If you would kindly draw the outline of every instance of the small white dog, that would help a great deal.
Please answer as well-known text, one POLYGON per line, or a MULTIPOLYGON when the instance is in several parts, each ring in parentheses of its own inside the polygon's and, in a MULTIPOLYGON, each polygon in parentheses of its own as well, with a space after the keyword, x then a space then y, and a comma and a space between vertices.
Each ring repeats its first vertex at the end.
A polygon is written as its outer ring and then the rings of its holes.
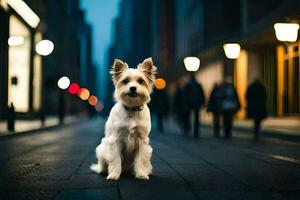
POLYGON ((148 136, 151 129, 150 112, 147 104, 150 100, 150 96, 155 78, 156 68, 153 63, 151 58, 146 58, 143 63, 138 65, 137 69, 129 68, 128 65, 120 60, 116 59, 110 71, 115 88, 114 97, 117 102, 111 110, 111 111, 105 126, 105 136, 102 140, 100 145, 96 149, 96 153, 98 160, 98 164, 92 164, 90 168, 97 173, 108 172, 107 179, 114 180, 118 180, 122 172, 129 172, 134 174, 136 178, 141 179, 148 180, 149 176, 152 172, 151 158, 152 152, 152 148, 149 144, 149 140, 148 136))

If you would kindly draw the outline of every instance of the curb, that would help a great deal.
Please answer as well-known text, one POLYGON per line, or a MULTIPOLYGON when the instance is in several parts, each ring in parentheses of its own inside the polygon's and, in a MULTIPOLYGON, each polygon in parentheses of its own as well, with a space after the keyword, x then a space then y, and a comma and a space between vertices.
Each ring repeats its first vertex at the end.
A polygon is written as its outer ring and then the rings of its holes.
MULTIPOLYGON (((286 132, 271 130, 263 130, 259 132, 260 136, 265 137, 280 139, 286 140, 289 141, 300 142, 300 135, 295 135, 287 134, 286 132)), ((253 130, 248 128, 240 127, 236 127, 232 129, 234 130, 243 132, 241 133, 252 134, 253 136, 253 130)))
MULTIPOLYGON (((264 137, 271 138, 282 139, 288 141, 300 142, 300 135, 295 135, 287 134, 286 132, 271 130, 262 130, 261 132, 260 130, 259 136, 264 137)), ((238 126, 234 127, 233 128, 234 131, 239 131, 240 133, 253 135, 253 131, 251 128, 247 128, 238 126)), ((210 124, 202 124, 203 127, 212 128, 212 125, 210 124)))
POLYGON ((23 136, 28 135, 30 135, 39 132, 47 131, 56 129, 61 128, 65 128, 71 126, 75 124, 82 123, 89 121, 89 118, 87 118, 80 120, 76 120, 67 124, 59 124, 51 126, 38 128, 37 129, 33 129, 24 131, 16 132, 10 134, 4 135, 0 135, 0 140, 5 140, 10 138, 23 136))

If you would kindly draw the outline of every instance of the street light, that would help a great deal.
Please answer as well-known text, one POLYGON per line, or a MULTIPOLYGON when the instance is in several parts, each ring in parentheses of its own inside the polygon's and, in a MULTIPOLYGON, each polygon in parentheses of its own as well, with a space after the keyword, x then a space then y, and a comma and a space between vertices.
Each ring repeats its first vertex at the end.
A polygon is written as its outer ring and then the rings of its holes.
POLYGON ((57 84, 60 89, 67 89, 69 87, 70 83, 70 79, 68 77, 64 76, 62 77, 58 80, 57 84))
POLYGON ((41 55, 43 56, 47 56, 51 54, 54 48, 54 45, 52 41, 48 40, 41 40, 41 41, 37 43, 36 48, 36 52, 41 55))
POLYGON ((187 71, 191 72, 195 72, 199 69, 200 65, 200 59, 196 57, 185 57, 184 60, 184 64, 187 71))
POLYGON ((295 23, 276 23, 274 26, 276 37, 279 41, 286 42, 295 42, 297 39, 299 27, 299 24, 295 23))
POLYGON ((23 45, 25 40, 23 36, 10 36, 8 40, 8 45, 11 46, 19 46, 23 45))
POLYGON ((22 0, 7 0, 7 3, 23 18, 32 28, 36 28, 38 25, 40 21, 40 19, 36 13, 34 13, 32 9, 22 0))
POLYGON ((241 48, 239 44, 237 43, 226 43, 228 44, 224 44, 223 47, 226 57, 230 59, 236 59, 238 58, 240 54, 240 50, 241 48))

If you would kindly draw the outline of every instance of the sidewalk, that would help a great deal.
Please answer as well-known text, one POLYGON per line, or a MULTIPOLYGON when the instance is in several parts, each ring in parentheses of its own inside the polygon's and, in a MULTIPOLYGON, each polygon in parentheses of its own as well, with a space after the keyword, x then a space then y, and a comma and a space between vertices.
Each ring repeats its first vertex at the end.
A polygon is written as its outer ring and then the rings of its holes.
MULTIPOLYGON (((261 135, 270 137, 274 137, 279 138, 291 140, 296 140, 300 141, 300 117, 286 117, 282 118, 270 117, 265 119, 262 123, 261 128, 261 135)), ((235 120, 234 123, 233 129, 239 131, 245 132, 252 133, 254 124, 254 121, 250 119, 247 119, 243 120, 235 120)), ((211 115, 207 115, 203 117, 203 122, 204 126, 212 126, 212 120, 211 115)))
MULTIPOLYGON (((293 117, 287 118, 289 117, 281 118, 273 118, 272 117, 265 119, 262 123, 261 132, 261 136, 273 138, 278 138, 293 141, 300 141, 300 118, 293 117)), ((235 120, 234 123, 233 130, 242 133, 249 134, 253 134, 253 120, 246 119, 248 120, 235 120)), ((181 131, 179 127, 173 119, 169 118, 165 123, 165 129, 166 129, 175 133, 181 134, 181 131)), ((212 128, 212 119, 210 114, 201 114, 201 123, 203 127, 212 128)), ((205 136, 212 136, 210 131, 209 133, 205 133, 205 136)))
MULTIPOLYGON (((43 129, 54 127, 60 125, 58 117, 52 116, 48 116, 45 121, 44 127, 41 122, 41 121, 37 119, 31 120, 16 120, 15 125, 15 131, 8 131, 7 128, 7 122, 5 121, 0 121, 0 137, 9 135, 21 133, 34 131, 38 130, 43 129)), ((78 117, 80 116, 66 116, 64 120, 64 124, 66 125, 77 121, 82 118, 78 117)))

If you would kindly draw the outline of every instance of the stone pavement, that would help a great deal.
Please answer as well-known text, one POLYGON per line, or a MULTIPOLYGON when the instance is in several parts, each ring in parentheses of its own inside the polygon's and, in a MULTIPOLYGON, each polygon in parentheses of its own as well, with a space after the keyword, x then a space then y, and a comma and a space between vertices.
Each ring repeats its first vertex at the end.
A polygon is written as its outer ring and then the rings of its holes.
POLYGON ((263 140, 259 142, 254 142, 248 137, 235 131, 233 139, 213 138, 209 129, 202 129, 202 137, 196 140, 190 136, 184 136, 179 132, 170 128, 164 134, 153 130, 151 134, 151 141, 154 151, 152 160, 154 171, 149 181, 136 180, 132 175, 122 175, 120 181, 107 181, 105 175, 99 175, 89 171, 89 165, 96 161, 94 151, 103 133, 103 120, 97 120, 55 129, 34 134, 0 139, 0 199, 131 199, 238 199, 297 199, 300 194, 300 143, 281 141, 263 140))
MULTIPOLYGON (((300 117, 281 117, 283 118, 275 117, 269 117, 264 120, 263 121, 261 125, 261 135, 268 136, 266 137, 271 137, 285 139, 293 141, 296 141, 294 140, 300 141, 300 117)), ((235 119, 234 122, 234 126, 233 128, 239 131, 242 131, 246 133, 252 133, 253 131, 254 121, 250 119, 239 120, 235 119)), ((202 122, 204 126, 212 127, 212 117, 210 113, 202 112, 201 115, 202 122)))
MULTIPOLYGON (((263 120, 261 126, 262 131, 266 131, 281 132, 287 134, 296 135, 300 135, 300 116, 296 117, 269 117, 263 120)), ((234 120, 234 126, 238 128, 242 128, 251 130, 253 127, 253 120, 249 119, 237 120, 238 119, 234 120)), ((204 124, 212 124, 212 116, 210 113, 202 112, 201 113, 202 120, 204 124)))

